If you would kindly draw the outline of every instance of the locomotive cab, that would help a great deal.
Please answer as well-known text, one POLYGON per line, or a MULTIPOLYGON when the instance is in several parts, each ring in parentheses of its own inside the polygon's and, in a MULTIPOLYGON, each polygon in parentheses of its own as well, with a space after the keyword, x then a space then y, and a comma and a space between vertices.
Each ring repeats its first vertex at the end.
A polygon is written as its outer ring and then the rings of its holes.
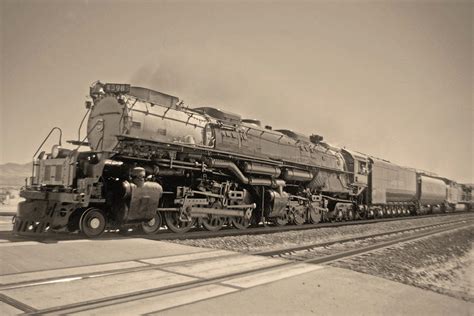
POLYGON ((341 149, 341 153, 344 158, 346 165, 347 170, 350 173, 349 180, 353 189, 353 193, 358 202, 359 206, 360 205, 366 204, 368 200, 368 192, 370 167, 370 163, 369 156, 364 154, 353 151, 344 148, 341 149))

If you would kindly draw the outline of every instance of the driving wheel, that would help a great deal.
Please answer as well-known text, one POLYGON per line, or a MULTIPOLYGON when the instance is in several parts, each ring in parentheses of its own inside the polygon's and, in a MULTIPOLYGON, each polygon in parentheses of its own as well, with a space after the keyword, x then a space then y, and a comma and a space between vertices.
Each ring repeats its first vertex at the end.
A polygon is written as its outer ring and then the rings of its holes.
POLYGON ((289 217, 287 212, 285 211, 281 216, 274 218, 271 219, 271 221, 274 225, 278 226, 282 226, 287 225, 289 221, 289 217))
POLYGON ((308 213, 309 222, 312 224, 316 224, 320 222, 321 220, 321 215, 320 211, 311 206, 308 210, 309 215, 308 213))
POLYGON ((165 215, 165 222, 167 227, 172 231, 176 233, 184 233, 188 231, 192 228, 194 224, 194 220, 186 221, 182 221, 179 216, 179 212, 166 212, 165 215))
POLYGON ((296 225, 303 225, 305 221, 305 215, 304 213, 305 209, 301 207, 297 207, 299 208, 294 208, 292 211, 292 222, 296 225))
MULTIPOLYGON (((210 231, 217 231, 221 229, 225 223, 226 222, 226 218, 222 216, 218 215, 210 214, 201 219, 202 226, 207 230, 210 231)), ((222 205, 220 202, 216 202, 211 205, 211 208, 216 209, 222 209, 222 205)))
POLYGON ((237 217, 230 217, 229 220, 230 224, 232 224, 235 228, 240 229, 247 229, 251 224, 251 219, 253 215, 252 209, 247 209, 246 212, 245 216, 241 217, 235 216, 237 217))

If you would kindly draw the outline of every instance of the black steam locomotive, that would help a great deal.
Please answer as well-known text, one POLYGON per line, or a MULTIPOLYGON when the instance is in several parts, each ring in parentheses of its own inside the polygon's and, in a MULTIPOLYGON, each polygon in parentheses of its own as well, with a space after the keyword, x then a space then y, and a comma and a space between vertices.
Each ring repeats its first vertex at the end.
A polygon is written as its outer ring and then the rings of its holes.
POLYGON ((312 223, 392 216, 409 216, 440 209, 445 212, 459 205, 472 206, 472 188, 429 173, 395 165, 387 161, 349 150, 332 146, 317 135, 306 136, 287 129, 274 130, 255 119, 243 119, 239 115, 211 107, 189 108, 176 97, 148 89, 122 84, 104 84, 97 82, 90 87, 91 101, 86 101, 87 134, 76 141, 70 141, 77 149, 71 150, 54 145, 50 153, 37 151, 33 164, 33 174, 20 194, 26 199, 19 204, 13 230, 18 234, 32 234, 52 231, 81 232, 89 237, 97 237, 107 229, 128 229, 139 226, 145 233, 156 233, 163 225, 179 234, 199 226, 212 232, 231 225, 240 230, 263 222, 279 225, 312 223), (85 146, 91 147, 89 151, 80 151, 85 146))

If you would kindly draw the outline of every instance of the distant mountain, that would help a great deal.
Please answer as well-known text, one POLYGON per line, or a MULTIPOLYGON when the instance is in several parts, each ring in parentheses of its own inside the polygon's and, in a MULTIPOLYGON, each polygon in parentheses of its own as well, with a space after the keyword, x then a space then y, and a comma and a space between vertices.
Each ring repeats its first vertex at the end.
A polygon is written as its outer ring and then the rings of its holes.
POLYGON ((0 186, 4 187, 8 186, 17 187, 22 187, 25 183, 25 178, 30 177, 32 172, 32 163, 31 162, 23 164, 12 163, 0 164, 0 186))

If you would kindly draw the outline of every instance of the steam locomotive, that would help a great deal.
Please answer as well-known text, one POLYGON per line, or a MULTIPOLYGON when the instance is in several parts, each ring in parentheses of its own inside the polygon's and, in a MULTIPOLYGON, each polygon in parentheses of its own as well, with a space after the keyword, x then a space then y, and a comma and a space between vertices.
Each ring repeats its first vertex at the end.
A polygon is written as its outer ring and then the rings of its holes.
POLYGON ((90 87, 90 101, 86 102, 87 111, 81 123, 78 140, 70 142, 76 149, 61 148, 61 134, 59 143, 48 153, 39 149, 34 156, 32 177, 28 179, 20 194, 26 200, 19 204, 13 231, 18 234, 35 234, 51 232, 81 232, 91 238, 99 236, 106 230, 127 230, 138 227, 147 234, 153 234, 165 226, 175 233, 184 233, 194 227, 202 227, 213 232, 230 225, 240 230, 263 223, 278 225, 313 223, 393 216, 406 216, 455 209, 456 205, 463 203, 467 209, 472 205, 472 188, 434 174, 396 165, 388 161, 343 148, 334 147, 317 135, 306 136, 287 129, 275 130, 254 119, 245 119, 239 115, 211 107, 188 107, 176 97, 152 90, 123 84, 104 84, 98 81, 90 87), (87 117, 87 134, 81 139, 80 130, 87 117))

